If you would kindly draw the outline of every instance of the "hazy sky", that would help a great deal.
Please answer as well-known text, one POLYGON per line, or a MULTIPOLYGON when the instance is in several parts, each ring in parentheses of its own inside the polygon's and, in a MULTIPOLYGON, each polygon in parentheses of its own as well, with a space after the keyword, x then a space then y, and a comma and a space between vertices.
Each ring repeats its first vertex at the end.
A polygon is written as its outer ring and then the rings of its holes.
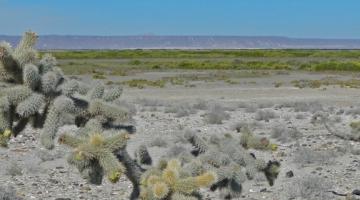
POLYGON ((30 29, 41 34, 95 35, 142 35, 146 34, 165 35, 266 35, 314 38, 360 38, 360 0, 0 0, 0 34, 20 34, 24 31, 30 29))

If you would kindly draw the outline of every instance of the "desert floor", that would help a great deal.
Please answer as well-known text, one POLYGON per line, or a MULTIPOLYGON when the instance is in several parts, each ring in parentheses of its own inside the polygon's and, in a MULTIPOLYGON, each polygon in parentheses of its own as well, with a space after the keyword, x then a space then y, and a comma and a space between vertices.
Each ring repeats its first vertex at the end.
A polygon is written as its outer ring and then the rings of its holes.
MULTIPOLYGON (((337 74, 331 73, 289 72, 283 73, 279 72, 264 76, 247 77, 233 76, 230 83, 222 80, 197 79, 188 81, 185 85, 166 84, 163 88, 156 87, 132 88, 125 86, 121 101, 134 111, 133 121, 127 122, 136 126, 136 132, 132 137, 128 145, 129 153, 133 155, 135 146, 146 143, 155 163, 171 145, 171 137, 179 132, 190 129, 205 137, 214 134, 228 134, 234 137, 239 137, 236 127, 247 124, 255 134, 270 137, 272 142, 279 145, 278 150, 273 152, 249 151, 267 160, 279 160, 281 164, 281 171, 274 186, 270 187, 264 178, 260 176, 245 184, 241 199, 265 199, 269 200, 294 199, 346 199, 330 192, 348 193, 360 188, 360 142, 341 139, 329 133, 322 122, 313 117, 319 114, 327 114, 333 128, 349 134, 351 130, 349 123, 357 121, 360 114, 360 92, 358 88, 342 87, 338 84, 330 85, 322 85, 318 88, 305 87, 301 89, 294 86, 293 81, 300 80, 322 80, 326 79, 349 80, 356 78, 356 74, 347 73, 337 74), (214 124, 204 119, 206 114, 216 106, 231 116, 223 119, 221 124, 214 124), (286 173, 293 171, 294 177, 288 177, 286 173), (275 83, 281 83, 280 87, 274 87, 275 83)), ((8 148, 0 148, 0 185, 13 186, 19 195, 28 199, 128 199, 132 184, 123 177, 117 184, 111 184, 106 180, 99 186, 87 184, 80 176, 75 168, 67 164, 66 159, 67 148, 58 145, 55 150, 49 151, 42 149, 38 143, 39 131, 28 128, 21 135, 11 140, 8 148)), ((156 80, 163 77, 173 77, 197 74, 201 76, 217 72, 201 71, 168 71, 164 72, 142 72, 122 77, 108 76, 104 82, 116 82, 137 79, 156 80)), ((202 190, 205 199, 219 199, 218 194, 202 190)), ((59 132, 77 128, 72 126, 63 126, 59 132)), ((86 81, 91 81, 92 76, 76 76, 86 81)))

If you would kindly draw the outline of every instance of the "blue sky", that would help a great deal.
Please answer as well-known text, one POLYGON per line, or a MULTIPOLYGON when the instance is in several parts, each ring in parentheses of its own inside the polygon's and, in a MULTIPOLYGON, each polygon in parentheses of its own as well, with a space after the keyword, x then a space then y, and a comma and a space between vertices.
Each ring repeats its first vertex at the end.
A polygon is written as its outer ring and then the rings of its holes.
POLYGON ((162 35, 222 35, 281 36, 308 38, 360 38, 360 0, 0 0, 0 34, 19 35, 26 30, 30 29, 41 34, 92 35, 143 35, 147 34, 162 35))

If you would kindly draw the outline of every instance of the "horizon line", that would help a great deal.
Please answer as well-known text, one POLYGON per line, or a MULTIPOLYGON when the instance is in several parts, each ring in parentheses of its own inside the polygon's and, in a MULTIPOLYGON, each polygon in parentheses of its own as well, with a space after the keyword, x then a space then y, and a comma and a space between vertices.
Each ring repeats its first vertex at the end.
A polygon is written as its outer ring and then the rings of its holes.
MULTIPOLYGON (((93 35, 63 34, 39 34, 39 37, 55 36, 68 37, 257 37, 262 38, 271 37, 275 38, 294 39, 303 39, 308 40, 306 39, 327 40, 360 40, 360 36, 359 38, 348 38, 346 37, 342 38, 312 37, 296 37, 288 36, 268 35, 186 35, 182 34, 178 35, 166 35, 148 34, 121 35, 93 35)), ((22 35, 21 35, 0 34, 0 36, 11 37, 22 37, 22 35)))

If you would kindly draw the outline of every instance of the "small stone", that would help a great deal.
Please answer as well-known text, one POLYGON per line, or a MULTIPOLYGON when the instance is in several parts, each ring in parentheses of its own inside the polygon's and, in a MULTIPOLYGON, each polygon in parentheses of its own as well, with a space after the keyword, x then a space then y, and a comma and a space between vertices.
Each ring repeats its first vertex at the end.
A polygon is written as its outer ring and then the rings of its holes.
POLYGON ((360 189, 356 189, 354 190, 353 190, 352 194, 355 195, 359 195, 360 197, 360 189))
POLYGON ((316 170, 320 171, 324 168, 321 167, 317 167, 316 170))
POLYGON ((267 190, 268 189, 264 188, 259 191, 261 192, 266 192, 267 190))
POLYGON ((289 178, 293 177, 294 175, 293 171, 289 170, 291 171, 286 172, 286 177, 289 178))
POLYGON ((59 183, 59 181, 55 179, 49 178, 48 180, 50 183, 57 184, 59 183))

